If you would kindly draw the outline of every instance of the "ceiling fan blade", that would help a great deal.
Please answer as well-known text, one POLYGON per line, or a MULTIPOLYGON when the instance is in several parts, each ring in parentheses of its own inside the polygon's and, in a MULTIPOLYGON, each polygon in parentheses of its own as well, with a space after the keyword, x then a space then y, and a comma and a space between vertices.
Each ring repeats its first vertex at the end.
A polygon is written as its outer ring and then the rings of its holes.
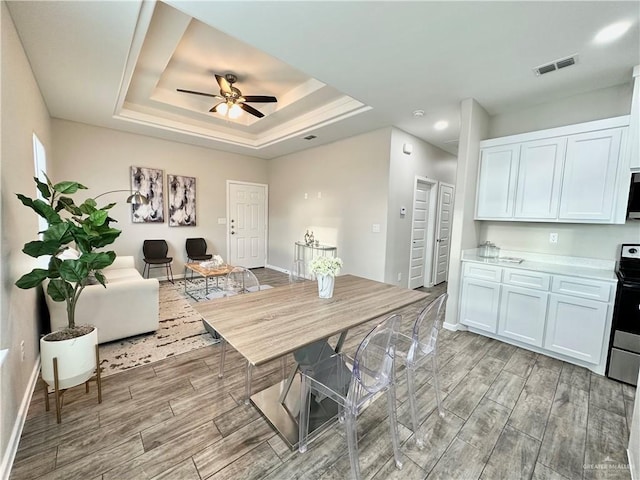
POLYGON ((259 118, 265 117, 264 116, 264 114, 252 107, 243 103, 238 103, 239 106, 245 111, 259 118))
POLYGON ((273 103, 277 102, 277 98, 272 96, 265 96, 243 95, 244 101, 246 102, 267 103, 273 103))
POLYGON ((217 98, 223 98, 216 94, 212 94, 201 92, 194 91, 182 89, 175 89, 179 92, 193 94, 210 97, 217 98))
POLYGON ((218 106, 226 102, 223 102, 225 101, 221 102, 220 102, 213 106, 209 111, 211 113, 215 113, 218 106))
POLYGON ((219 86, 220 86, 221 92, 232 94, 231 84, 223 77, 219 75, 215 74, 216 79, 219 86))

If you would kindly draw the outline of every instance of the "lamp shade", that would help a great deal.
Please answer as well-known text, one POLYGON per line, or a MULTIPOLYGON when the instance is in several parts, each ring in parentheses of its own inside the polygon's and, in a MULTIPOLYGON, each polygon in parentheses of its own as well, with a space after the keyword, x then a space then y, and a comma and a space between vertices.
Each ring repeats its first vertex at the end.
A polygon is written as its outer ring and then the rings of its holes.
POLYGON ((128 196, 126 202, 130 204, 137 205, 145 205, 149 203, 148 198, 140 193, 141 192, 137 191, 132 194, 133 195, 128 196))

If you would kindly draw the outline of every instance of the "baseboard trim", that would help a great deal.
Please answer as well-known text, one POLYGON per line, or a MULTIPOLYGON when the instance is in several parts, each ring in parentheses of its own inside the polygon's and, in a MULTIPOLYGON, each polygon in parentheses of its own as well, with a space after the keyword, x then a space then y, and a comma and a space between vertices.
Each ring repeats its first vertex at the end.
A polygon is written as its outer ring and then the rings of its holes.
POLYGON ((444 322, 443 324, 443 328, 444 328, 451 331, 465 331, 468 329, 467 328, 458 323, 453 324, 451 323, 444 322))
POLYGON ((279 272, 287 274, 290 274, 290 271, 286 269, 272 265, 268 264, 266 264, 265 268, 267 268, 278 271, 279 272))
POLYGON ((40 370, 40 356, 38 355, 37 359, 19 409, 9 440, 0 465, 0 479, 8 479, 15 459, 21 435, 23 430, 27 415, 29 406, 36 386, 40 370))

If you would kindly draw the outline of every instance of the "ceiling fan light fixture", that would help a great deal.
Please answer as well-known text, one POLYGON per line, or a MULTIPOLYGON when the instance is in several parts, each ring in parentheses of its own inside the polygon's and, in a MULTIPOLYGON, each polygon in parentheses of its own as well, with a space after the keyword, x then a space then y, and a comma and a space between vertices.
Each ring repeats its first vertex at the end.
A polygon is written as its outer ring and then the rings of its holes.
POLYGON ((216 108, 216 113, 218 113, 224 116, 225 115, 227 114, 228 110, 228 105, 225 103, 220 103, 216 108))
POLYGON ((228 117, 232 119, 233 119, 239 118, 243 111, 241 107, 236 103, 234 103, 228 110, 228 117))

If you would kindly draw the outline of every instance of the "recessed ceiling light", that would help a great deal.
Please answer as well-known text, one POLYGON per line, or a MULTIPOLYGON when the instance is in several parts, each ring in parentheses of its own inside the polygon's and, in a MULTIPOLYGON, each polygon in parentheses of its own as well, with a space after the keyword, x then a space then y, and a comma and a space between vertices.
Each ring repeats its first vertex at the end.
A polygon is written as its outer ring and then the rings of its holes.
POLYGON ((434 128, 437 130, 443 130, 447 128, 449 124, 448 123, 448 122, 444 120, 440 120, 442 121, 439 121, 434 124, 434 128))
POLYGON ((599 31, 595 37, 593 42, 602 44, 611 42, 621 37, 628 31, 631 26, 631 22, 627 21, 623 21, 608 26, 599 31))
POLYGON ((422 117, 424 116, 425 112, 425 111, 420 109, 418 110, 413 111, 413 116, 417 118, 422 117))

